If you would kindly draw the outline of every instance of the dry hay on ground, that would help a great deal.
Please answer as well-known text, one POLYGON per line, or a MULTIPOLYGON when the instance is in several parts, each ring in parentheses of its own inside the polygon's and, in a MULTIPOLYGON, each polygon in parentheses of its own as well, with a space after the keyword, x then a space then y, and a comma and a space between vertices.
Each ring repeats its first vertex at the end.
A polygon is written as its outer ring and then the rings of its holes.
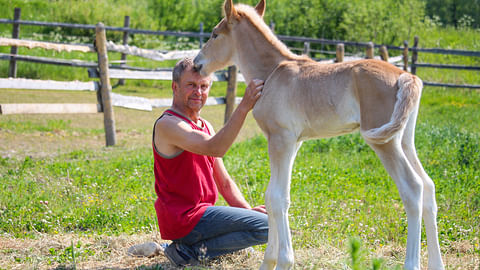
MULTIPOLYGON (((76 256, 75 261, 76 269, 135 269, 142 266, 146 269, 180 269, 173 266, 163 254, 150 258, 128 256, 127 251, 131 245, 153 241, 159 243, 164 242, 156 232, 151 234, 110 236, 100 235, 89 236, 85 235, 67 234, 59 235, 37 234, 35 239, 19 239, 0 236, 0 269, 73 269, 73 261, 70 255, 70 248, 73 244, 76 256), (63 255, 68 255, 61 263, 63 255), (79 242, 81 247, 76 247, 79 242)), ((198 269, 250 269, 259 267, 264 253, 255 250, 253 253, 239 252, 212 261, 198 269)))
MULTIPOLYGON (((0 269, 73 269, 73 265, 69 250, 73 242, 76 257, 75 262, 76 269, 162 269, 166 270, 177 269, 162 255, 149 258, 128 256, 127 251, 131 245, 153 241, 160 243, 164 242, 156 231, 149 234, 108 236, 104 235, 88 235, 66 234, 51 235, 38 233, 33 239, 21 239, 4 236, 0 236, 0 269)), ((349 254, 344 250, 326 244, 318 247, 295 249, 296 269, 349 269, 349 254)), ((480 256, 475 253, 475 247, 467 241, 451 243, 448 247, 443 248, 443 256, 447 269, 478 270, 480 265, 480 256)), ((223 256, 200 267, 195 267, 190 269, 258 269, 263 258, 263 251, 256 247, 254 252, 238 252, 234 254, 223 256)), ((384 258, 384 266, 393 267, 402 264, 405 254, 404 247, 387 245, 380 247, 372 254, 367 256, 366 262, 371 262, 371 258, 384 258)), ((426 247, 422 247, 422 265, 426 270, 427 262, 426 247)))

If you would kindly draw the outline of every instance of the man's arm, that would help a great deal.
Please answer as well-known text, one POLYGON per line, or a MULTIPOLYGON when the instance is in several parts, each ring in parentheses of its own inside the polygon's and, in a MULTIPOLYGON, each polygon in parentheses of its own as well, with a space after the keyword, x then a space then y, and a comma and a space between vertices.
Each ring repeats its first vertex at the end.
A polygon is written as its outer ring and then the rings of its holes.
POLYGON ((255 210, 267 214, 266 210, 264 205, 259 206, 252 208, 248 202, 247 202, 236 184, 229 175, 224 165, 222 158, 216 158, 214 165, 214 178, 216 182, 217 187, 220 193, 226 201, 230 206, 235 207, 250 209, 255 210))
POLYGON ((155 127, 155 143, 160 152, 164 149, 166 144, 179 150, 186 150, 197 154, 221 157, 226 153, 238 134, 248 113, 253 107, 260 96, 261 90, 264 82, 255 80, 249 83, 242 101, 234 112, 229 120, 221 130, 213 136, 211 136, 203 132, 191 129, 189 125, 172 117, 167 117, 158 121, 155 127))

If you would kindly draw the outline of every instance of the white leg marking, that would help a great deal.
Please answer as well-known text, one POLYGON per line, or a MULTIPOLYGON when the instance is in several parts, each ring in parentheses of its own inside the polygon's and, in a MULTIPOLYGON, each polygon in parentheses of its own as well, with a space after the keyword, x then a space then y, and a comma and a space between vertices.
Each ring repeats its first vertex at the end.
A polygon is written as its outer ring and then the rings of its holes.
POLYGON ((410 164, 402 149, 400 141, 397 137, 388 143, 383 145, 371 145, 381 160, 384 166, 397 185, 398 190, 404 204, 407 216, 408 226, 407 246, 405 263, 404 268, 410 270, 420 270, 420 248, 421 226, 421 219, 423 203, 423 181, 410 164))
POLYGON ((268 214, 269 229, 268 238, 268 244, 264 256, 264 260, 259 270, 272 270, 275 268, 278 257, 278 235, 277 228, 273 214, 270 214, 273 212, 272 207, 272 203, 269 196, 265 196, 266 207, 268 214))
POLYGON ((288 131, 282 131, 270 136, 269 139, 269 152, 271 171, 271 179, 266 193, 267 211, 273 224, 269 224, 270 228, 275 225, 275 229, 269 230, 276 232, 277 238, 269 235, 268 251, 265 256, 266 260, 262 266, 266 265, 264 269, 269 269, 275 264, 271 262, 275 256, 270 254, 277 251, 277 265, 276 269, 282 270, 293 268, 294 258, 288 218, 288 210, 290 202, 290 187, 291 173, 295 156, 301 144, 297 142, 296 137, 288 131))
POLYGON ((415 121, 418 108, 407 124, 402 140, 402 148, 410 164, 423 181, 424 188, 423 189, 423 218, 425 225, 427 239, 428 257, 428 269, 443 270, 444 268, 441 255, 438 237, 437 222, 437 206, 435 196, 435 184, 425 171, 416 153, 414 142, 414 137, 415 121))

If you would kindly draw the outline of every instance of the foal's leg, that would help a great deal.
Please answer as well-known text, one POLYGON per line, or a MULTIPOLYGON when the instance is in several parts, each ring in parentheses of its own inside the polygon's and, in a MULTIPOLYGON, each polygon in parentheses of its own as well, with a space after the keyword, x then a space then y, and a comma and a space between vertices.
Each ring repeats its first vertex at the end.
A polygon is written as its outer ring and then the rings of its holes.
POLYGON ((268 244, 265 253, 263 262, 259 270, 270 270, 274 268, 278 259, 278 234, 275 219, 271 213, 270 215, 270 209, 272 209, 272 202, 266 196, 265 200, 266 208, 269 214, 268 217, 269 232, 268 233, 268 244))
POLYGON ((371 145, 381 160, 384 166, 397 185, 398 190, 404 204, 407 216, 408 226, 408 230, 406 256, 404 268, 410 270, 420 270, 420 249, 421 227, 422 204, 423 182, 419 175, 415 171, 410 164, 401 147, 400 139, 394 137, 389 143, 381 145, 371 145))
POLYGON ((275 255, 272 253, 278 250, 277 259, 277 269, 289 269, 293 266, 294 260, 294 255, 291 240, 288 217, 288 210, 290 202, 290 187, 291 173, 294 159, 297 151, 301 144, 297 140, 293 134, 286 130, 281 131, 269 136, 269 152, 271 171, 271 179, 265 197, 269 220, 273 220, 273 224, 269 225, 276 228, 269 231, 269 241, 264 263, 262 264, 261 269, 272 269, 275 265, 275 255), (278 239, 270 238, 270 232, 276 232, 278 239))
POLYGON ((428 265, 429 269, 444 269, 444 267, 441 256, 438 238, 437 225, 436 218, 437 220, 437 207, 435 197, 435 187, 434 183, 425 171, 419 160, 415 149, 414 140, 414 130, 417 110, 412 116, 407 124, 402 140, 402 148, 410 164, 422 180, 424 185, 423 196, 423 218, 425 225, 427 238, 428 258, 428 265))

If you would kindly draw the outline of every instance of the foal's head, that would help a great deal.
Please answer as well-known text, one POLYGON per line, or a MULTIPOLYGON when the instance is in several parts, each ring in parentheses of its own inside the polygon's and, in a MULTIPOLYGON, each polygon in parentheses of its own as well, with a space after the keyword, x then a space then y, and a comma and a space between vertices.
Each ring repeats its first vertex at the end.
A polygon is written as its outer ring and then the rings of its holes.
MULTIPOLYGON (((217 25, 213 30, 210 38, 201 50, 194 60, 195 66, 202 76, 206 76, 217 70, 233 64, 234 51, 236 46, 232 37, 232 33, 238 30, 239 23, 244 16, 243 12, 237 10, 237 9, 233 4, 232 0, 225 0, 224 7, 225 16, 217 25)), ((261 17, 263 17, 265 9, 265 0, 260 0, 260 1, 255 8, 256 13, 261 17)), ((248 38, 243 41, 248 43, 248 38)))

